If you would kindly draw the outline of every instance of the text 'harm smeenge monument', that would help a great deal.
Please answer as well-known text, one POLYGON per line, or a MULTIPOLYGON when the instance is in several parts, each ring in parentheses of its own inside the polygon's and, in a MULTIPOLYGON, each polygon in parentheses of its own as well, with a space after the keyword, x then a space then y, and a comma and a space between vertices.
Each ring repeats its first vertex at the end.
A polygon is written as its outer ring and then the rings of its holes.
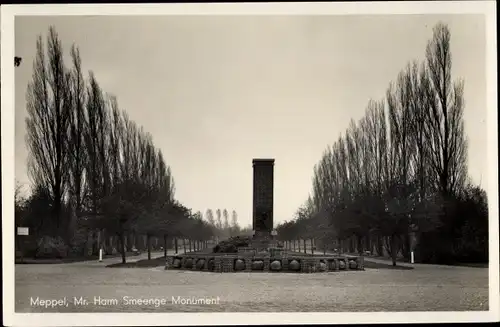
POLYGON ((273 229, 273 201, 274 179, 274 159, 253 159, 253 218, 254 242, 253 246, 256 248, 268 248, 273 243, 271 233, 273 229))

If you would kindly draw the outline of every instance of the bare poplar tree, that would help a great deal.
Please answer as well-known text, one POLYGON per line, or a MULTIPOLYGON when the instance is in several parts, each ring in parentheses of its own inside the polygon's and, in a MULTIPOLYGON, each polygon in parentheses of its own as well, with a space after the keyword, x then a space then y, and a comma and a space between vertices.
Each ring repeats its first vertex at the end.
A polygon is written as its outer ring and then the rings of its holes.
POLYGON ((123 173, 121 169, 122 153, 122 143, 120 142, 123 135, 123 126, 122 113, 119 108, 117 100, 115 96, 109 96, 110 107, 109 124, 109 167, 111 178, 111 187, 113 191, 123 180, 123 173))
POLYGON ((237 217, 238 219, 237 213, 234 209, 232 212, 232 224, 233 228, 237 228, 239 227, 238 225, 238 221, 237 217))
POLYGON ((69 170, 69 155, 67 138, 70 126, 70 113, 71 107, 68 103, 68 78, 63 60, 62 46, 54 27, 50 27, 47 42, 48 59, 45 58, 44 46, 40 35, 37 41, 37 53, 33 67, 33 80, 28 84, 27 97, 27 107, 28 115, 26 119, 27 135, 26 140, 29 151, 29 174, 35 186, 46 188, 50 193, 55 224, 58 228, 62 225, 61 209, 65 194, 69 170))
POLYGON ((216 227, 220 230, 222 230, 223 226, 222 222, 221 211, 222 210, 218 209, 216 211, 216 227))
POLYGON ((437 188, 443 196, 452 195, 465 182, 467 169, 467 142, 464 134, 463 111, 464 104, 463 95, 464 82, 460 80, 452 84, 451 70, 452 66, 452 56, 450 46, 451 33, 446 25, 439 23, 433 28, 433 38, 428 42, 426 50, 426 61, 431 83, 425 84, 429 87, 428 92, 429 105, 427 123, 425 130, 430 154, 430 162, 433 176, 438 182, 437 188))
POLYGON ((86 171, 86 175, 88 178, 88 193, 90 197, 90 204, 91 212, 96 216, 98 212, 98 200, 104 196, 103 178, 103 168, 104 164, 101 159, 102 143, 101 120, 103 108, 103 96, 99 84, 91 71, 87 91, 87 116, 84 136, 88 157, 86 171))
POLYGON ((85 171, 87 155, 83 136, 85 131, 85 83, 81 69, 81 61, 79 49, 74 44, 71 49, 71 55, 73 66, 71 73, 71 90, 73 110, 70 111, 70 133, 68 139, 70 149, 69 153, 70 157, 70 172, 69 185, 73 202, 74 208, 77 213, 81 210, 85 189, 85 171))
POLYGON ((227 209, 223 209, 223 213, 224 223, 223 227, 226 231, 226 232, 228 231, 230 227, 229 220, 229 215, 227 209))
POLYGON ((215 221, 212 209, 207 209, 206 212, 205 216, 209 224, 215 227, 215 221))

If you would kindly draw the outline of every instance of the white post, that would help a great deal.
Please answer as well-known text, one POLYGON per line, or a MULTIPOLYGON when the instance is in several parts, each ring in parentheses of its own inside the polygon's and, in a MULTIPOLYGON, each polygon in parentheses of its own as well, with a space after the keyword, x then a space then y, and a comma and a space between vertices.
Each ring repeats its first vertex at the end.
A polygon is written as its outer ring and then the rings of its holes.
POLYGON ((412 265, 414 262, 414 253, 415 252, 411 251, 411 261, 412 265))
POLYGON ((101 247, 99 250, 99 262, 102 262, 103 253, 103 249, 101 247))

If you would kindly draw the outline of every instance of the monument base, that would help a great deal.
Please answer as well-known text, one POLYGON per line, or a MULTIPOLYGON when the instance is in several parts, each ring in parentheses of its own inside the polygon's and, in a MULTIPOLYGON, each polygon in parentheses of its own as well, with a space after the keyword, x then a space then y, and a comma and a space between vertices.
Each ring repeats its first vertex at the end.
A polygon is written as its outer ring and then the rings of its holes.
POLYGON ((266 251, 270 248, 274 248, 277 247, 277 243, 274 239, 270 232, 264 231, 256 231, 252 239, 252 241, 250 247, 254 249, 258 252, 262 252, 266 251))
POLYGON ((166 261, 165 270, 185 270, 215 272, 261 272, 306 273, 318 273, 322 272, 326 273, 336 271, 360 271, 364 270, 364 256, 359 257, 338 255, 315 255, 298 253, 294 252, 290 253, 274 253, 274 251, 263 253, 254 253, 250 252, 242 253, 187 253, 180 255, 175 255, 167 256, 166 261))

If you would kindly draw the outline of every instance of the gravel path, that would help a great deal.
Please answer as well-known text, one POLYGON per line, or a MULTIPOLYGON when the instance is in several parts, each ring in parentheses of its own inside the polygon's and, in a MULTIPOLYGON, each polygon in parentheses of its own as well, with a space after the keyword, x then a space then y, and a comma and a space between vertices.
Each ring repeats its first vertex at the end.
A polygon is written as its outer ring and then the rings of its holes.
MULTIPOLYGON (((411 270, 368 269, 364 271, 353 271, 307 274, 249 273, 219 273, 180 271, 166 271, 161 268, 105 268, 109 263, 120 262, 120 257, 102 261, 49 265, 16 265, 15 310, 19 312, 183 312, 202 311, 206 312, 229 311, 248 312, 252 311, 291 312, 316 311, 331 312, 366 311, 433 311, 488 310, 488 269, 460 267, 417 265, 411 270), (41 301, 34 303, 37 299, 42 300, 61 300, 60 305, 49 307, 41 305, 41 301), (213 303, 191 303, 209 298, 213 303), (150 301, 146 304, 137 303, 137 298, 150 301), (75 298, 88 302, 84 304, 75 303, 75 298)), ((130 260, 141 260, 148 254, 143 254, 130 260)), ((161 256, 162 252, 156 252, 152 257, 161 256)))

